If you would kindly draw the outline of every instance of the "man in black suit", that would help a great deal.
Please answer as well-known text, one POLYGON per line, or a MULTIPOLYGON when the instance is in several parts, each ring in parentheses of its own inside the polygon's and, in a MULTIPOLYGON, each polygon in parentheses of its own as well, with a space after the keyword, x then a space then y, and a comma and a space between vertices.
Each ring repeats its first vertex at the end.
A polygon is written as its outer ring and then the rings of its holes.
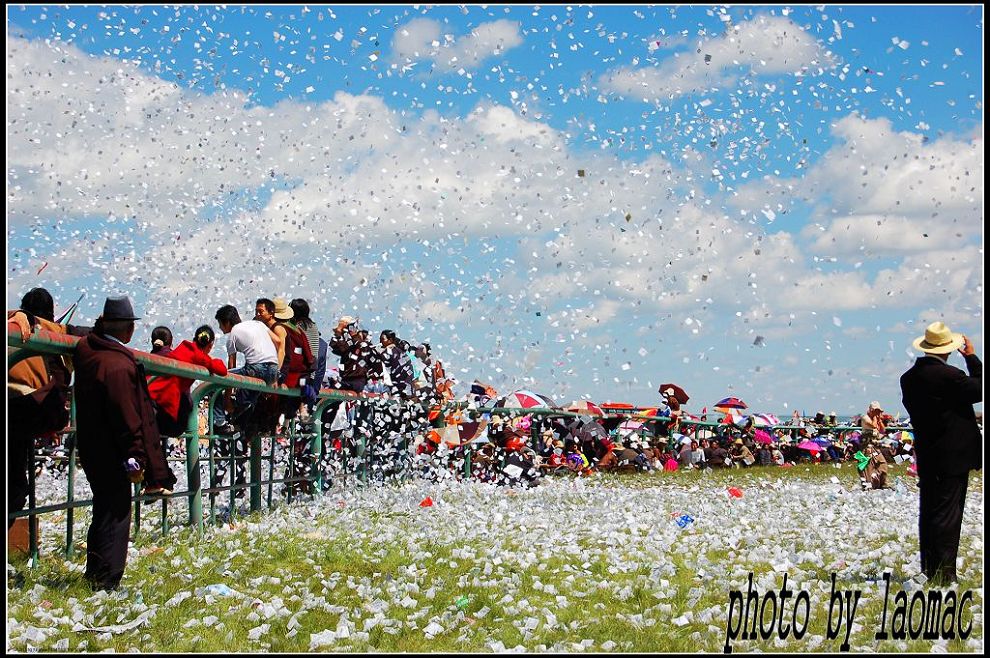
POLYGON ((982 401, 982 365, 970 341, 963 335, 951 332, 943 322, 935 322, 926 329, 925 335, 914 341, 914 348, 926 353, 900 378, 904 406, 910 416, 915 435, 915 446, 920 492, 919 539, 922 569, 928 578, 938 584, 956 581, 956 563, 969 471, 981 468, 982 456, 981 433, 977 425, 972 405, 982 401), (969 374, 947 364, 948 357, 956 348, 964 356, 969 374))

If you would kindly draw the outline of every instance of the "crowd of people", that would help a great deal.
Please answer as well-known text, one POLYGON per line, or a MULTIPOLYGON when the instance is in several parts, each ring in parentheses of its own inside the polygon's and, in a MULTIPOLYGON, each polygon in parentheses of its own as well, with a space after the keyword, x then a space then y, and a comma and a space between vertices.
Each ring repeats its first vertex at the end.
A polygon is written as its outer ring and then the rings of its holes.
MULTIPOLYGON (((243 320, 234 305, 220 306, 213 319, 226 340, 227 362, 211 356, 218 335, 207 323, 177 345, 169 326, 156 326, 151 335, 152 355, 206 368, 211 375, 235 374, 257 379, 270 387, 299 390, 297 397, 240 388, 228 390, 215 402, 210 431, 218 460, 209 486, 218 488, 234 462, 233 489, 237 498, 245 495, 247 450, 250 436, 293 436, 289 470, 297 476, 291 485, 310 494, 312 468, 323 469, 325 487, 331 485, 334 468, 351 459, 361 462, 372 480, 417 473, 428 478, 471 477, 500 484, 533 486, 546 474, 737 468, 854 461, 864 489, 885 489, 890 462, 914 462, 913 439, 875 401, 855 422, 859 429, 840 428, 836 413, 805 419, 796 412, 787 426, 757 425, 754 416, 729 414, 718 424, 698 422, 683 411, 673 388, 661 389, 661 402, 652 417, 631 425, 624 416, 526 411, 500 406, 495 390, 478 382, 451 414, 453 383, 427 343, 413 344, 384 329, 374 344, 356 316, 344 315, 325 339, 304 299, 258 298, 251 319, 243 320), (322 414, 314 415, 321 388, 349 391, 362 396, 321 406, 322 414), (314 434, 322 440, 322 460, 315 460, 309 451, 314 434), (331 354, 340 362, 330 366, 331 354)), ((70 372, 75 368, 76 436, 80 463, 93 489, 93 520, 88 541, 87 577, 97 589, 113 589, 118 585, 126 558, 132 485, 141 484, 145 495, 170 495, 177 479, 168 464, 169 440, 200 424, 205 409, 192 403, 193 380, 179 375, 148 375, 126 344, 132 340, 137 318, 128 297, 109 297, 94 327, 74 326, 54 320, 54 302, 48 291, 38 287, 25 294, 19 309, 8 311, 8 330, 26 337, 36 328, 80 337, 72 357, 32 356, 14 365, 8 373, 9 513, 22 510, 26 501, 29 442, 56 435, 66 427, 70 372)))
POLYGON ((440 431, 434 430, 416 447, 421 462, 430 466, 423 473, 435 472, 437 458, 455 465, 452 470, 459 473, 462 460, 470 453, 472 475, 487 481, 536 484, 543 473, 571 473, 582 475, 601 472, 672 471, 687 469, 714 469, 771 466, 789 467, 800 464, 856 462, 863 490, 887 488, 888 463, 913 463, 913 438, 873 403, 871 412, 858 421, 861 429, 840 428, 834 416, 829 420, 820 413, 813 418, 792 418, 790 426, 755 428, 752 416, 728 416, 719 424, 682 420, 662 407, 657 415, 642 423, 630 422, 624 417, 537 414, 503 417, 498 409, 482 407, 473 414, 487 424, 487 433, 472 442, 470 449, 455 442, 443 442, 440 431))

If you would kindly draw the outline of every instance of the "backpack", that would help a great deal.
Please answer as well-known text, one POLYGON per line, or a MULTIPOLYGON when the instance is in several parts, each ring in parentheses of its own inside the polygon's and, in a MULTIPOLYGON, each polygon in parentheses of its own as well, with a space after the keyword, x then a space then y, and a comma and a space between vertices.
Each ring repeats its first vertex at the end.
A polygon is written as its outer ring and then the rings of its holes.
POLYGON ((286 323, 281 323, 286 330, 285 359, 282 366, 282 371, 285 385, 290 388, 298 386, 301 378, 310 374, 314 366, 314 360, 307 336, 301 329, 286 323))

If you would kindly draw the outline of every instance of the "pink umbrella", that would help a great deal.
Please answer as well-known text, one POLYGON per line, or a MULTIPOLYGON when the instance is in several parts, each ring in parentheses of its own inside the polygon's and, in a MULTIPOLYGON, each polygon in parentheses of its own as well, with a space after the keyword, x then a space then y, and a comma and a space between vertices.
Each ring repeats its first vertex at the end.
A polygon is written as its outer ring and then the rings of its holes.
POLYGON ((800 449, 807 450, 811 452, 818 452, 822 451, 822 447, 816 443, 809 440, 805 440, 801 442, 796 446, 800 449))
POLYGON ((765 431, 760 429, 756 429, 754 433, 754 438, 757 443, 766 444, 771 444, 773 441, 773 437, 765 431))

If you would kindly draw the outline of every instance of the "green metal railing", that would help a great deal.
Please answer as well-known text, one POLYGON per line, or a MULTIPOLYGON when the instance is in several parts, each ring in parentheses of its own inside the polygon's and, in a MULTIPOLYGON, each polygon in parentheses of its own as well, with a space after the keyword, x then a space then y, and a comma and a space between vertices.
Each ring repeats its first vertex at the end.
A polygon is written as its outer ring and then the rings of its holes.
MULTIPOLYGON (((134 350, 134 357, 143 364, 147 373, 154 376, 177 376, 202 382, 191 393, 193 405, 186 432, 178 440, 184 440, 187 489, 165 497, 141 495, 137 484, 134 493, 134 532, 141 532, 142 506, 160 502, 162 511, 161 533, 169 533, 169 506, 171 501, 188 499, 188 525, 201 535, 204 528, 203 494, 209 497, 209 521, 216 524, 217 497, 225 492, 229 495, 231 519, 237 512, 236 497, 239 490, 248 489, 250 512, 262 510, 263 490, 267 484, 267 508, 274 507, 274 485, 284 484, 286 502, 291 504, 296 484, 306 482, 313 492, 323 492, 322 448, 323 444, 322 418, 329 405, 346 401, 369 405, 371 420, 383 405, 415 406, 424 411, 419 401, 389 399, 378 395, 336 390, 322 390, 312 413, 310 431, 298 431, 292 422, 288 434, 287 478, 275 478, 277 438, 255 432, 248 436, 248 455, 237 456, 232 437, 220 437, 209 432, 201 436, 199 430, 199 411, 201 403, 206 402, 208 428, 212 428, 213 410, 219 396, 227 389, 245 389, 287 397, 300 397, 300 390, 271 387, 256 379, 237 375, 213 376, 205 368, 134 350), (222 486, 217 485, 217 441, 231 441, 226 464, 231 484, 222 486), (296 445, 309 441, 309 475, 297 475, 296 445), (208 442, 207 472, 210 480, 206 488, 201 481, 201 438, 208 442), (243 484, 235 484, 238 462, 248 461, 249 478, 243 484), (266 480, 262 478, 263 461, 270 463, 266 480), (270 440, 270 449, 266 455, 263 450, 265 437, 270 440)), ((38 556, 37 515, 66 511, 65 555, 73 556, 74 509, 92 505, 92 500, 75 498, 76 460, 75 432, 76 412, 73 395, 69 427, 61 433, 67 450, 67 494, 65 502, 38 507, 35 488, 35 448, 33 439, 29 447, 29 488, 27 509, 8 514, 9 519, 28 517, 31 564, 36 566, 38 556)), ((8 369, 25 358, 44 354, 71 356, 78 338, 39 330, 24 341, 18 335, 8 336, 8 369)), ((449 413, 458 412, 467 418, 528 415, 543 418, 573 418, 587 415, 550 408, 491 408, 465 402, 447 402, 439 406, 441 425, 449 413)), ((605 408, 607 418, 665 422, 670 419, 645 415, 646 408, 605 408)), ((370 447, 362 433, 358 440, 360 462, 357 470, 360 481, 367 484, 375 440, 370 447)), ((680 425, 696 437, 700 429, 709 428, 719 434, 723 423, 681 419, 680 425)), ((464 459, 463 476, 470 479, 473 447, 470 443, 462 446, 457 456, 464 459)), ((769 429, 788 431, 796 438, 802 427, 781 425, 769 429)), ((825 428, 841 435, 861 428, 848 426, 825 428)), ((533 443, 539 442, 540 423, 533 423, 532 434, 533 443)), ((408 443, 403 440, 403 448, 408 452, 408 443)), ((346 449, 341 456, 348 459, 346 449)))
MULTIPOLYGON (((324 389, 319 395, 308 432, 298 431, 292 422, 288 433, 287 478, 274 478, 277 441, 275 436, 268 437, 256 432, 248 436, 248 457, 240 457, 230 444, 229 473, 231 485, 216 487, 216 442, 221 440, 233 442, 233 437, 222 437, 209 433, 201 436, 199 430, 199 404, 206 399, 208 427, 212 429, 213 409, 219 395, 227 389, 245 389, 287 397, 300 397, 300 390, 271 387, 257 379, 236 375, 214 376, 204 368, 132 349, 136 359, 143 364, 147 373, 154 376, 178 376, 203 382, 190 392, 193 403, 187 430, 180 439, 185 441, 186 491, 176 491, 168 497, 141 495, 137 484, 134 493, 134 532, 141 532, 142 506, 161 502, 163 535, 169 532, 168 510, 170 502, 184 498, 188 500, 188 524, 201 534, 204 526, 203 494, 210 496, 210 521, 216 522, 216 496, 222 492, 230 492, 230 515, 236 514, 235 496, 238 490, 248 489, 250 512, 262 510, 263 487, 268 485, 267 506, 272 508, 274 484, 286 485, 285 498, 292 503, 294 486, 304 482, 315 492, 323 491, 323 474, 320 464, 322 456, 322 414, 334 402, 351 401, 371 405, 370 417, 374 418, 374 408, 385 402, 383 396, 324 389), (296 473, 296 445, 309 441, 309 475, 301 476, 296 473), (209 443, 208 471, 211 487, 202 487, 200 439, 207 439, 209 443), (234 484, 238 460, 248 462, 249 479, 243 484, 234 484), (268 479, 262 479, 262 463, 266 457, 269 462, 268 479), (263 441, 270 438, 270 451, 263 455, 263 441)), ((36 520, 38 515, 66 511, 65 555, 70 558, 73 553, 74 509, 93 505, 91 499, 75 499, 76 460, 75 429, 76 413, 74 396, 70 396, 70 425, 61 434, 67 450, 67 500, 61 503, 37 506, 35 468, 35 443, 32 439, 28 448, 28 505, 24 510, 7 514, 9 519, 28 517, 30 563, 36 566, 39 553, 36 520)), ((79 338, 38 330, 24 341, 17 335, 8 335, 8 369, 26 358, 46 354, 71 356, 79 338)), ((419 402, 391 400, 389 404, 415 404, 419 402)), ((361 479, 367 481, 367 467, 361 479)))

